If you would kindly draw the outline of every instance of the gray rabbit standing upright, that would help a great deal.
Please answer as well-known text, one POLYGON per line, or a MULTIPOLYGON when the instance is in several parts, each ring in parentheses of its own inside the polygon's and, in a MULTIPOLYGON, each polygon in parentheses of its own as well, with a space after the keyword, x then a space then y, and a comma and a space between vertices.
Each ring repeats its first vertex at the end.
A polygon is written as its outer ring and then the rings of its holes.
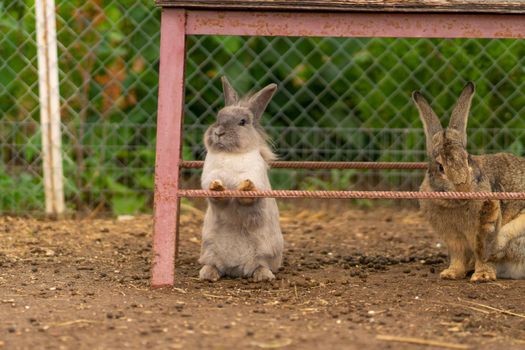
MULTIPOLYGON (((283 240, 279 222, 279 213, 275 198, 209 198, 203 226, 201 253, 199 261, 203 265, 199 274, 200 279, 214 281, 224 276, 237 277, 252 277, 256 281, 273 280, 282 260, 283 240)), ((225 98, 225 107, 219 111, 216 121, 207 130, 203 138, 207 152, 201 179, 202 189, 215 191, 234 190, 271 190, 268 174, 268 162, 276 158, 268 143, 268 138, 259 121, 277 88, 274 83, 251 95, 240 98, 224 76, 222 81, 225 98)))

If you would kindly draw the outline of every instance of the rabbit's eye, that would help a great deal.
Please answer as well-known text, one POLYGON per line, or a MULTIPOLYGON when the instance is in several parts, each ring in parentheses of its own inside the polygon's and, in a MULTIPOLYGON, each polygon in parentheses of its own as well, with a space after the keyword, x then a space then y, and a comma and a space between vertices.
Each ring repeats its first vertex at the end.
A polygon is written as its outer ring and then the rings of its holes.
POLYGON ((442 173, 444 173, 444 169, 442 165, 443 164, 437 163, 439 172, 442 173))
POLYGON ((241 119, 238 125, 243 126, 245 126, 247 122, 246 119, 241 119))

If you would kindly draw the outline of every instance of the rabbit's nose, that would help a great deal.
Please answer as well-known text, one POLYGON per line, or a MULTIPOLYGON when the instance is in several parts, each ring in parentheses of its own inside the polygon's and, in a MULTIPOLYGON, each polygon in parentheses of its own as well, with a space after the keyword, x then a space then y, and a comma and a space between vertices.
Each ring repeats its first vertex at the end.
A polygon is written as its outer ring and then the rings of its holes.
POLYGON ((215 131, 215 135, 218 137, 220 137, 224 135, 226 133, 223 131, 215 131))

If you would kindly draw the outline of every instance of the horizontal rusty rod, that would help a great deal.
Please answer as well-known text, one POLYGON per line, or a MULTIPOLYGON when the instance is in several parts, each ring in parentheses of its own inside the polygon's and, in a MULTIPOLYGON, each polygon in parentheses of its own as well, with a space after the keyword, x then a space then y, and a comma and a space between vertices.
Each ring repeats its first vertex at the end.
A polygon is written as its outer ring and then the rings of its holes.
MULTIPOLYGON (((270 163, 271 168, 283 168, 306 169, 427 169, 427 163, 415 162, 323 162, 303 161, 305 162, 297 161, 275 161, 270 163)), ((195 169, 203 167, 203 161, 181 161, 181 168, 195 169)))
POLYGON ((189 189, 178 189, 178 197, 196 198, 219 197, 258 197, 281 198, 314 198, 337 199, 457 199, 466 199, 485 200, 489 199, 496 200, 525 200, 525 192, 428 192, 406 191, 315 191, 281 190, 249 191, 213 191, 189 189))

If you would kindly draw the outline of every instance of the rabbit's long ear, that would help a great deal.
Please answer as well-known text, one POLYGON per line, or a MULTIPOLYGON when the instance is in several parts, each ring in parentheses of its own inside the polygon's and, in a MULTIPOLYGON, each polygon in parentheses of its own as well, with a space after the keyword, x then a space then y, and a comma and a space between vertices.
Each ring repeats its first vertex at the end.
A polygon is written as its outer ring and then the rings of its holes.
POLYGON ((270 84, 253 95, 249 98, 247 106, 252 112, 256 121, 259 121, 263 113, 277 89, 277 84, 270 84))
POLYGON ((439 119, 427 101, 418 90, 412 93, 412 98, 416 105, 419 112, 420 118, 423 122, 426 139, 427 154, 431 155, 433 146, 432 143, 432 137, 438 132, 442 131, 442 127, 440 123, 439 119))
POLYGON ((466 146, 466 141, 467 137, 466 132, 467 122, 472 100, 475 90, 475 86, 473 82, 468 82, 464 88, 452 112, 451 117, 449 124, 449 128, 455 129, 461 133, 462 141, 464 146, 466 146))
POLYGON ((225 75, 221 79, 222 83, 225 100, 225 106, 228 106, 233 105, 239 102, 239 98, 237 93, 231 85, 225 75))

